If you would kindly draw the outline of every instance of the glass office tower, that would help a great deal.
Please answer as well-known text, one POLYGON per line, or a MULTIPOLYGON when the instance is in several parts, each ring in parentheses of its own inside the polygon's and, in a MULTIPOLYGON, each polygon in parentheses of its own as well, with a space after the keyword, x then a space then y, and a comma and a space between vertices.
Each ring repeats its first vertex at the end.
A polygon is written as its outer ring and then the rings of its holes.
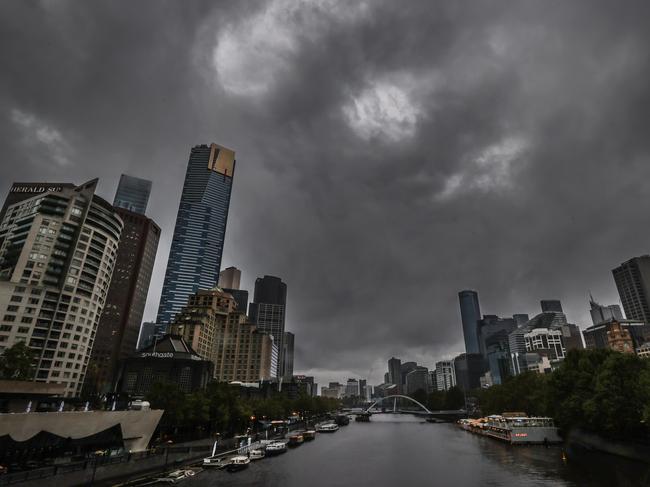
POLYGON ((157 319, 157 323, 171 323, 174 317, 187 303, 188 297, 200 289, 211 289, 217 284, 219 275, 232 187, 235 164, 235 152, 214 143, 210 145, 199 145, 192 148, 188 164, 161 296, 157 319))
POLYGON ((120 180, 114 200, 113 206, 126 209, 133 212, 141 214, 145 214, 152 186, 152 182, 147 180, 122 174, 120 180))
POLYGON ((478 323, 481 318, 480 306, 477 292, 470 290, 464 290, 459 293, 459 297, 462 325, 466 351, 469 354, 476 354, 480 352, 478 329, 478 323))

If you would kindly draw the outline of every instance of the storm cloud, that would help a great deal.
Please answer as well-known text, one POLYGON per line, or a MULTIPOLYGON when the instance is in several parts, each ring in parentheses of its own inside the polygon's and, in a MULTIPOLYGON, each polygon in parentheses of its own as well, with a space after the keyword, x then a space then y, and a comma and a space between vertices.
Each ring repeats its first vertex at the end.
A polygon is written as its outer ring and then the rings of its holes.
POLYGON ((0 194, 5 195, 12 181, 84 181, 99 176, 101 193, 111 201, 121 172, 154 180, 148 214, 164 229, 145 317, 155 317, 189 150, 194 144, 216 142, 236 150, 237 164, 223 263, 243 269, 243 285, 251 291, 255 277, 267 274, 280 276, 288 285, 288 330, 296 332, 296 369, 323 381, 370 375, 371 383, 379 383, 391 355, 428 364, 464 351, 456 292, 469 287, 479 291, 484 314, 537 313, 540 299, 560 298, 571 321, 588 326, 588 291, 605 304, 618 301, 610 270, 622 261, 650 251, 647 205, 650 183, 650 35, 648 2, 574 1, 321 1, 215 2, 120 2, 10 1, 0 4, 0 194))

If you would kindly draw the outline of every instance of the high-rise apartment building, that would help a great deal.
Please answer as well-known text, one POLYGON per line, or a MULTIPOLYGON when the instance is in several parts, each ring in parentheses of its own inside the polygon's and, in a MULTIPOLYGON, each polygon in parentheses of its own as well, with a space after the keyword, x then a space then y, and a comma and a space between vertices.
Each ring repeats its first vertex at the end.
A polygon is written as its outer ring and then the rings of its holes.
MULTIPOLYGON (((190 295, 186 305, 176 316, 174 322, 170 327, 170 334, 181 336, 201 357, 216 363, 216 352, 217 332, 227 325, 229 317, 236 309, 235 302, 232 296, 216 287, 208 290, 200 290, 190 295)), ((237 319, 244 321, 238 314, 237 319)))
POLYGON ((29 186, 30 190, 25 192, 19 182, 11 188, 12 203, 5 206, 5 213, 0 225, 0 318, 0 350, 19 342, 24 342, 36 353, 34 381, 64 384, 66 396, 80 395, 101 315, 104 310, 116 261, 123 222, 112 205, 95 195, 97 179, 79 186, 65 184, 55 187, 46 184, 29 186))
POLYGON ((478 323, 481 318, 480 306, 477 292, 470 290, 464 290, 459 292, 459 298, 462 326, 466 352, 470 354, 480 353, 479 336, 478 323))
POLYGON ((284 359, 283 372, 283 376, 285 381, 289 381, 293 378, 294 362, 294 349, 295 335, 290 332, 284 332, 283 341, 283 355, 284 359))
POLYGON ((189 296, 201 289, 210 289, 217 285, 220 269, 235 166, 235 152, 214 143, 210 145, 200 145, 192 148, 188 164, 163 286, 156 323, 171 323, 176 315, 187 302, 189 296))
POLYGON ((240 289, 241 271, 235 267, 232 266, 227 268, 220 272, 219 276, 218 287, 223 288, 238 290, 240 289))
POLYGON ((283 377, 284 364, 284 339, 287 286, 280 278, 266 275, 262 278, 257 278, 255 283, 254 296, 253 302, 249 306, 249 314, 251 321, 257 325, 258 330, 270 334, 278 346, 279 353, 278 362, 278 369, 274 375, 277 377, 283 377))
POLYGON ((90 394, 96 393, 103 394, 111 391, 119 368, 119 361, 128 358, 135 352, 139 335, 161 230, 156 223, 142 214, 119 208, 115 208, 124 223, 118 249, 116 263, 104 310, 101 316, 87 374, 85 380, 85 391, 90 394))
POLYGON ((650 254, 630 259, 619 266, 612 271, 616 285, 627 319, 643 321, 650 324, 650 254))
POLYGON ((114 207, 122 208, 138 214, 145 214, 152 186, 152 182, 148 180, 122 174, 119 183, 113 203, 114 207))

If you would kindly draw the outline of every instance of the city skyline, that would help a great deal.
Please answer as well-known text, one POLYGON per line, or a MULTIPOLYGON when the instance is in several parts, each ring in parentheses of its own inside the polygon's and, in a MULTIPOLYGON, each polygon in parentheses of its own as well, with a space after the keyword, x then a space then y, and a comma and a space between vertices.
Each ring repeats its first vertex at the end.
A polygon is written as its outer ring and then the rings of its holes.
POLYGON ((628 259, 650 253, 650 240, 630 210, 644 200, 644 183, 650 174, 643 128, 648 123, 642 81, 650 67, 643 56, 648 34, 639 16, 588 4, 589 17, 582 15, 586 4, 561 5, 552 13, 530 4, 503 8, 468 5, 461 16, 445 6, 439 18, 381 3, 358 11, 335 1, 328 12, 302 5, 287 17, 287 2, 273 1, 266 8, 251 5, 209 6, 191 12, 169 6, 152 9, 105 5, 100 10, 78 5, 74 16, 63 3, 50 10, 18 4, 3 5, 1 21, 12 40, 0 49, 9 74, 0 99, 0 145, 4 148, 0 172, 0 193, 4 197, 13 181, 67 181, 78 184, 99 176, 98 194, 110 201, 121 172, 154 181, 147 214, 162 227, 161 238, 144 319, 154 321, 190 147, 213 140, 235 149, 239 159, 221 267, 235 266, 243 271, 241 288, 252 293, 257 276, 279 275, 290 288, 286 329, 298 335, 295 353, 296 372, 316 377, 318 383, 360 375, 377 384, 386 359, 393 356, 424 363, 454 356, 464 350, 457 299, 459 289, 477 289, 484 311, 501 316, 537 310, 541 299, 560 299, 570 320, 584 328, 590 324, 589 293, 606 305, 620 303, 611 271, 628 259), (102 25, 96 29, 78 29, 78 18, 102 25), (540 36, 558 40, 548 44, 529 34, 533 25, 540 36), (378 292, 393 283, 390 301, 378 292), (437 46, 425 54, 411 44, 437 46), (145 32, 138 26, 154 23, 160 28, 145 32), (252 61, 234 57, 241 47, 252 61), (53 76, 50 61, 64 67, 53 76), (4 22, 26 26, 20 33, 4 22), (575 29, 570 19, 584 23, 584 29, 575 29), (66 20, 58 27, 49 16, 66 20), (165 63, 151 53, 165 53, 165 63))

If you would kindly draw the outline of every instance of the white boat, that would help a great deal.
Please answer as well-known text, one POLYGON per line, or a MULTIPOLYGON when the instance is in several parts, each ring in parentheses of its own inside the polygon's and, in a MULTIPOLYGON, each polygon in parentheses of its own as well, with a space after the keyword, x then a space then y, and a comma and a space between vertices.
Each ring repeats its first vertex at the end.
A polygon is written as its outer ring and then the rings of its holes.
POLYGON ((254 450, 250 450, 249 457, 251 461, 259 460, 264 458, 265 456, 265 451, 262 449, 252 449, 254 450))
POLYGON ((339 428, 338 424, 332 423, 328 423, 326 424, 322 424, 317 427, 317 431, 321 433, 332 432, 336 432, 339 428))
POLYGON ((250 459, 246 456, 236 456, 232 457, 230 462, 225 469, 230 472, 234 472, 242 470, 248 467, 250 463, 250 459))
POLYGON ((163 483, 177 483, 185 479, 194 475, 196 473, 192 470, 177 470, 171 472, 164 477, 156 478, 155 481, 163 483))
POLYGON ((274 455, 282 453, 284 453, 287 451, 287 447, 285 442, 279 441, 274 441, 266 445, 266 455, 274 455))
POLYGON ((228 465, 229 461, 225 456, 210 456, 212 457, 207 457, 203 459, 203 467, 212 468, 223 468, 228 465))

